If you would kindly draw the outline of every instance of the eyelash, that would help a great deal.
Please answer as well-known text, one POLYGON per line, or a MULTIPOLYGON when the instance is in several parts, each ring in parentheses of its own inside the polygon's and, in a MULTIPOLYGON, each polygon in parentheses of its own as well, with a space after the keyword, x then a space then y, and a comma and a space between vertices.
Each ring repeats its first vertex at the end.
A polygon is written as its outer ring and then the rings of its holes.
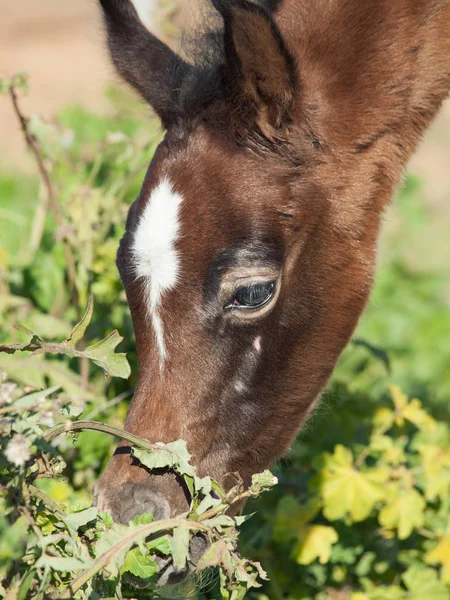
POLYGON ((275 288, 275 282, 271 281, 269 282, 264 282, 246 286, 243 286, 236 291, 232 299, 225 307, 225 309, 234 309, 255 310, 261 308, 271 300, 273 296, 275 288), (259 302, 252 304, 255 299, 258 299, 258 294, 262 298, 259 302), (245 298, 245 294, 248 294, 247 298, 245 298))

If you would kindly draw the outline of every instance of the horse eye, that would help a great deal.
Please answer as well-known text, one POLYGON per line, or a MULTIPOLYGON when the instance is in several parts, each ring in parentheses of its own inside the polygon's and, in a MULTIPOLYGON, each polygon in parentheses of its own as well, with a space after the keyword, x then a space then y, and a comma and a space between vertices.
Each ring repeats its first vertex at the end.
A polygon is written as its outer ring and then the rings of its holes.
POLYGON ((265 282, 239 288, 231 302, 227 304, 226 309, 236 308, 247 309, 256 309, 261 307, 268 303, 272 297, 274 292, 275 284, 274 282, 265 282))

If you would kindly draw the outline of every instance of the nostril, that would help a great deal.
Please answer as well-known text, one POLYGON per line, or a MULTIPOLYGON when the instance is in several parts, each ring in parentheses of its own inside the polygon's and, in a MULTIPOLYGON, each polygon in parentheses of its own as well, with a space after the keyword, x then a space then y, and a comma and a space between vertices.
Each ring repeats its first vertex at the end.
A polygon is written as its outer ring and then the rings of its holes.
POLYGON ((132 520, 137 516, 143 514, 151 514, 154 520, 161 520, 170 517, 170 508, 166 499, 159 493, 153 490, 144 484, 139 484, 126 487, 122 489, 122 494, 120 516, 120 521, 125 524, 132 520))

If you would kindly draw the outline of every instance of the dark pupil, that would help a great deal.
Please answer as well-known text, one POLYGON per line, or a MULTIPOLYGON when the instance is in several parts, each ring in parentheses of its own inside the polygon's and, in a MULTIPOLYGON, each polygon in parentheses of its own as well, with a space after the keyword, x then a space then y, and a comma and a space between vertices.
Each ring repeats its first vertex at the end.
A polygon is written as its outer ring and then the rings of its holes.
POLYGON ((237 291, 233 305, 256 308, 262 305, 268 301, 271 297, 273 292, 274 285, 273 281, 268 283, 263 283, 241 288, 237 291))

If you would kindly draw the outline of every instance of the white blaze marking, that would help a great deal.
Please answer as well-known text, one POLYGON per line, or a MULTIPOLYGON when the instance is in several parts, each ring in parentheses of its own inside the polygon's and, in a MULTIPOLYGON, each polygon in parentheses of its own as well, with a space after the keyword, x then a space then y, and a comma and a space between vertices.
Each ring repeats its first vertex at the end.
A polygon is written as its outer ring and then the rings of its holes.
POLYGON ((245 384, 242 380, 237 380, 234 386, 235 391, 239 393, 244 393, 247 389, 246 385, 245 384))
POLYGON ((134 262, 134 270, 137 277, 145 280, 148 308, 152 323, 160 356, 160 363, 162 367, 166 356, 163 325, 159 312, 163 293, 168 291, 176 284, 179 270, 179 259, 174 245, 178 237, 179 229, 179 207, 183 199, 181 195, 175 193, 171 184, 167 179, 163 179, 151 193, 137 226, 132 245, 132 254, 134 262))
POLYGON ((254 340, 253 345, 254 349, 259 353, 261 352, 261 343, 262 339, 261 336, 257 336, 254 340))
POLYGON ((132 0, 132 2, 140 20, 147 29, 151 29, 154 27, 155 23, 153 16, 153 12, 155 11, 155 0, 132 0))

